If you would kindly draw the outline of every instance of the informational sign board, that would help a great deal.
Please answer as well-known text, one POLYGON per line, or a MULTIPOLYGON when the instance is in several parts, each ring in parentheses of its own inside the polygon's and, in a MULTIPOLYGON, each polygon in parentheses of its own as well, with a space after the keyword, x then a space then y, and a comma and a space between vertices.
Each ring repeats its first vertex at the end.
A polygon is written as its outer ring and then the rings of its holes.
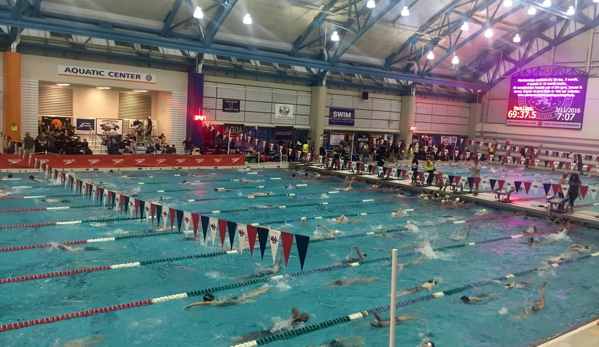
POLYGON ((222 112, 239 113, 240 111, 240 100, 227 99, 223 99, 222 102, 222 112))
POLYGON ((95 129, 95 119, 86 119, 78 118, 76 121, 76 130, 83 131, 90 131, 95 129))
POLYGON ((293 140, 294 128, 293 126, 276 126, 275 129, 275 140, 280 141, 289 141, 293 140))
POLYGON ((506 119, 506 124, 512 126, 538 127, 545 128, 557 128, 575 130, 581 130, 582 126, 588 78, 587 75, 550 75, 537 77, 531 76, 512 76, 506 119))
POLYGON ((275 112, 274 117, 278 119, 293 119, 294 117, 294 105, 288 104, 275 104, 275 112))
POLYGON ((96 119, 96 135, 123 135, 123 119, 96 119))
POLYGON ((355 110, 353 109, 333 108, 329 108, 329 125, 337 125, 354 126, 355 120, 355 110))
POLYGON ((343 133, 337 133, 331 132, 329 137, 330 145, 334 146, 339 145, 345 140, 345 134, 343 133))

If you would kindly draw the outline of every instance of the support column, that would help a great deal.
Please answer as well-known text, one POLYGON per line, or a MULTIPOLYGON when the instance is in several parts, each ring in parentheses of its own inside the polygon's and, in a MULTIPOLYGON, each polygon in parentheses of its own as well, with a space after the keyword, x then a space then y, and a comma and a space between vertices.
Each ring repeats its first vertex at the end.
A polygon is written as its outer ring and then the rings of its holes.
POLYGON ((3 104, 4 129, 3 130, 6 135, 11 137, 13 141, 20 141, 21 113, 21 54, 14 52, 5 52, 3 55, 3 87, 4 91, 3 104))
POLYGON ((203 108, 204 86, 204 75, 200 73, 189 73, 188 76, 187 110, 187 117, 186 136, 191 138, 193 143, 196 148, 201 148, 202 144, 202 125, 208 120, 203 108), (196 119, 196 116, 204 116, 206 120, 196 119))
POLYGON ((326 87, 322 86, 316 86, 311 88, 310 124, 310 129, 309 136, 314 143, 314 152, 317 153, 323 143, 324 127, 326 100, 326 87))
POLYGON ((470 140, 474 140, 476 136, 476 125, 481 122, 482 112, 482 103, 471 103, 470 106, 469 120, 468 127, 468 136, 470 140))
POLYGON ((401 101, 400 126, 399 125, 400 135, 399 139, 404 141, 408 146, 412 141, 412 133, 409 128, 415 126, 416 96, 402 96, 401 101))

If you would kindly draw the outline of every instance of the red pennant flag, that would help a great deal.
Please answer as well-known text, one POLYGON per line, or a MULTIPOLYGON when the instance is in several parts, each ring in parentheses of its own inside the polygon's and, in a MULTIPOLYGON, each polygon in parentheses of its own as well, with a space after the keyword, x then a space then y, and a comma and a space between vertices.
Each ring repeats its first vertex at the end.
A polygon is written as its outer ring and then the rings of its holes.
POLYGON ((219 232, 220 230, 221 248, 225 247, 224 246, 224 241, 226 236, 227 230, 227 222, 228 221, 219 219, 218 222, 219 232))
POLYGON ((481 183, 481 178, 479 177, 475 177, 474 179, 476 190, 478 190, 479 186, 480 181, 481 183))
POLYGON ((151 203, 151 217, 152 225, 154 220, 156 209, 156 205, 153 203, 151 203))
POLYGON ((421 182, 423 178, 423 172, 419 172, 418 174, 418 178, 421 182))
POLYGON ((407 172, 407 170, 401 170, 402 178, 403 179, 405 179, 407 172))
POLYGON ((135 215, 137 219, 139 207, 139 201, 138 199, 134 199, 135 211, 135 215))
POLYGON ((392 168, 388 168, 386 169, 387 173, 387 178, 389 178, 391 174, 392 170, 392 168))
POLYGON ((561 185, 557 184, 553 184, 551 185, 553 190, 554 195, 557 195, 559 191, 560 193, 561 191, 561 185))
POLYGON ((285 232, 281 232, 280 238, 281 240, 284 253, 285 264, 286 266, 288 265, 288 261, 292 247, 294 238, 294 234, 292 234, 285 232))
POLYGON ((119 202, 120 206, 120 210, 122 213, 123 209, 124 199, 124 194, 123 196, 121 193, 119 202))
POLYGON ((553 168, 554 161, 549 161, 549 167, 552 168, 553 168))
POLYGON ((170 218, 170 223, 171 231, 173 230, 175 215, 176 217, 176 210, 172 208, 169 208, 170 218))
POLYGON ((197 237, 197 233, 199 224, 199 220, 200 216, 198 214, 192 213, 191 218, 192 216, 192 222, 194 234, 194 239, 198 238, 197 237))
POLYGON ((566 162, 565 165, 566 170, 570 170, 570 163, 568 162, 566 162))
POLYGON ((456 185, 459 185, 459 183, 461 179, 461 177, 459 176, 455 176, 454 180, 456 185))
POLYGON ((497 181, 499 190, 502 190, 505 182, 505 180, 499 180, 497 181))
POLYGON ((580 192, 582 199, 584 199, 589 187, 587 186, 580 186, 580 192))
POLYGON ((593 167, 593 165, 592 164, 588 164, 587 167, 587 172, 590 172, 593 167))
POLYGON ((525 189, 526 194, 528 194, 531 186, 531 182, 525 182, 527 181, 523 182, 525 189))
POLYGON ((438 184, 439 180, 441 176, 441 175, 440 173, 436 173, 435 176, 435 184, 438 184))
POLYGON ((250 254, 252 257, 254 251, 255 243, 257 236, 257 226, 247 225, 247 228, 246 228, 248 240, 250 250, 250 254))
POLYGON ((98 201, 100 197, 101 193, 100 195, 101 188, 100 187, 96 187, 96 201, 98 201))

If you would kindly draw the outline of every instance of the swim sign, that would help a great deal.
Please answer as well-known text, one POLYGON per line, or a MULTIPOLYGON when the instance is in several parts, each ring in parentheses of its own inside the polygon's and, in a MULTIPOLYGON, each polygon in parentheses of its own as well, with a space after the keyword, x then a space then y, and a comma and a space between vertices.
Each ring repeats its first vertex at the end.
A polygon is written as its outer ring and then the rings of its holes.
POLYGON ((339 125, 354 126, 355 114, 355 110, 353 109, 333 108, 329 108, 329 125, 339 125))

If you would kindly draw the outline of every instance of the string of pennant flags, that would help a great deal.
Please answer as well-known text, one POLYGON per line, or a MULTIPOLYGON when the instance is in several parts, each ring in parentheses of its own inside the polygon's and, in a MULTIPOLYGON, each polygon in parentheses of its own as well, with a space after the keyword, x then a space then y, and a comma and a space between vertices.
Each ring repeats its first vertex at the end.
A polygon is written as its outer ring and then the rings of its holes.
POLYGON ((67 188, 117 212, 130 214, 141 220, 147 220, 160 225, 163 220, 165 229, 169 227, 171 231, 176 228, 186 234, 193 233, 195 240, 200 236, 200 241, 206 244, 208 235, 214 247, 219 237, 221 249, 225 247, 225 241, 228 237, 230 250, 242 254, 247 240, 251 257, 257 244, 259 248, 261 257, 264 258, 265 250, 270 247, 273 263, 275 261, 279 250, 279 244, 282 248, 285 262, 287 266, 294 243, 298 254, 301 269, 303 270, 311 237, 262 227, 255 224, 244 224, 185 211, 178 209, 164 206, 154 201, 146 201, 125 195, 118 191, 114 191, 101 187, 95 183, 79 179, 70 174, 53 169, 43 163, 40 168, 45 172, 46 176, 60 182, 67 188))

